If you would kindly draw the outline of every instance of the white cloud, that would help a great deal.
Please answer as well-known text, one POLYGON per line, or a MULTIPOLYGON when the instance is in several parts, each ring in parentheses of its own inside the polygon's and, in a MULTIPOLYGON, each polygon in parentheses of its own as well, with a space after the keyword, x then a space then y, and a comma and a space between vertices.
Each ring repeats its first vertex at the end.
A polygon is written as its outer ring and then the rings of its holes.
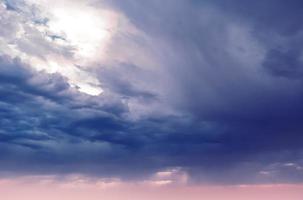
POLYGON ((89 66, 96 62, 101 62, 105 54, 106 48, 117 28, 120 15, 112 11, 94 7, 83 1, 48 1, 40 0, 36 1, 30 0, 26 0, 24 4, 20 5, 20 9, 16 10, 12 10, 6 9, 6 4, 1 1, 0 11, 1 15, 0 24, 7 28, 0 31, 0 54, 3 54, 19 58, 33 68, 39 71, 43 70, 49 73, 59 73, 68 79, 69 84, 82 92, 92 95, 99 95, 103 90, 99 81, 89 69, 89 66))

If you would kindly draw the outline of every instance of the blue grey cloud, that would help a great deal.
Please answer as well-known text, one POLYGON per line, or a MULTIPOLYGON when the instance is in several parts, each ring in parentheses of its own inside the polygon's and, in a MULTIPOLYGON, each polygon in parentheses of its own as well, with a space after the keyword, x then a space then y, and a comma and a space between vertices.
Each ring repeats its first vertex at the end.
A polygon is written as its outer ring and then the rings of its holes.
MULTIPOLYGON (((303 128, 302 83, 302 27, 300 20, 302 4, 298 1, 288 3, 281 1, 254 2, 250 1, 175 1, 169 0, 164 2, 159 0, 145 1, 128 0, 123 2, 113 0, 108 2, 109 8, 123 13, 136 28, 144 33, 144 37, 122 34, 115 38, 116 48, 125 43, 134 44, 129 51, 140 52, 143 48, 152 58, 154 67, 146 66, 134 58, 124 62, 114 62, 107 66, 97 65, 90 71, 95 73, 105 92, 98 96, 91 96, 78 92, 76 88, 70 87, 68 80, 60 75, 34 71, 19 59, 1 55, 0 60, 0 152, 0 170, 15 173, 83 173, 94 175, 134 179, 148 177, 154 172, 173 167, 180 167, 188 172, 193 182, 222 183, 232 184, 243 183, 269 183, 302 182, 302 133, 303 128)), ((24 52, 44 53, 33 49, 23 48, 24 52)), ((40 40, 36 40, 35 46, 43 45, 40 40)), ((0 36, 8 37, 4 32, 0 31, 0 36)))

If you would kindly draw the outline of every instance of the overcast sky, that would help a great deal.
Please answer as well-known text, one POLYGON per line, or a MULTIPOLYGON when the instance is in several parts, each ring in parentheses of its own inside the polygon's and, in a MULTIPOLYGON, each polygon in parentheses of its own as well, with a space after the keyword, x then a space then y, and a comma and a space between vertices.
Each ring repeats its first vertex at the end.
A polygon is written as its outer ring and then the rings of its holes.
POLYGON ((100 179, 118 180, 124 182, 151 182, 157 184, 218 185, 283 184, 299 184, 303 182, 303 27, 303 1, 268 0, 264 1, 242 0, 225 1, 221 0, 132 0, 0 0, 0 176, 7 178, 22 176, 43 176, 68 177, 73 174, 100 179))

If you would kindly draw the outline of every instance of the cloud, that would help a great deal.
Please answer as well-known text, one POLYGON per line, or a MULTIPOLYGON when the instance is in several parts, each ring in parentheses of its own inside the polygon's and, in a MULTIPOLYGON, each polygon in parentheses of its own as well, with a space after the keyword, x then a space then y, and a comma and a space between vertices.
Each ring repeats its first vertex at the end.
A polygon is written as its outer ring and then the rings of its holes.
POLYGON ((47 28, 47 22, 36 23, 31 15, 17 7, 28 8, 22 4, 2 4, 1 10, 6 19, 1 18, 0 24, 8 24, 6 29, 0 30, 1 46, 0 69, 0 108, 1 124, 0 133, 1 151, 5 153, 0 158, 1 170, 24 174, 58 174, 81 173, 103 177, 118 177, 124 180, 142 179, 153 177, 151 181, 166 183, 170 181, 193 183, 236 184, 243 183, 302 182, 301 171, 296 170, 293 166, 302 166, 302 93, 301 66, 302 62, 301 27, 297 19, 300 14, 296 8, 300 4, 268 1, 263 3, 234 1, 228 4, 222 1, 157 1, 111 1, 104 3, 94 2, 94 9, 104 9, 117 14, 121 22, 106 48, 106 56, 102 59, 83 66, 76 66, 74 46, 64 43, 60 35, 52 35, 52 40, 47 40, 38 27, 47 28), (60 69, 66 69, 66 73, 35 70, 32 63, 23 58, 21 52, 32 58, 50 59, 58 62, 60 69), (102 87, 102 95, 92 96, 79 92, 80 83, 102 87), (165 178, 154 175, 160 172, 171 175, 165 178), (20 27, 27 30, 17 38, 20 27), (53 40, 59 40, 65 44, 57 44, 53 40), (284 163, 295 163, 292 167, 284 163), (279 12, 284 7, 286 12, 279 12), (71 82, 71 78, 78 83, 71 82))

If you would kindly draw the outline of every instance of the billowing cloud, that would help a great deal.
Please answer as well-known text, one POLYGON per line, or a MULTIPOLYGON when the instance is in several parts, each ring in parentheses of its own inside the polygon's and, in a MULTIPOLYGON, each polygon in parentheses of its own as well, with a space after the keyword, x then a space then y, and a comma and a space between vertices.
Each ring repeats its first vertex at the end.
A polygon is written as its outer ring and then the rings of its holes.
POLYGON ((1 118, 0 139, 1 147, 0 168, 3 173, 38 174, 64 174, 77 173, 124 180, 140 180, 155 184, 167 184, 173 182, 181 184, 202 183, 229 184, 256 183, 297 183, 303 181, 302 133, 303 128, 302 101, 302 26, 298 20, 301 15, 299 2, 287 3, 280 1, 254 2, 237 0, 227 3, 223 1, 140 1, 133 0, 119 1, 53 1, 19 1, 1 1, 0 25, 7 28, 0 30, 0 114, 1 118))

